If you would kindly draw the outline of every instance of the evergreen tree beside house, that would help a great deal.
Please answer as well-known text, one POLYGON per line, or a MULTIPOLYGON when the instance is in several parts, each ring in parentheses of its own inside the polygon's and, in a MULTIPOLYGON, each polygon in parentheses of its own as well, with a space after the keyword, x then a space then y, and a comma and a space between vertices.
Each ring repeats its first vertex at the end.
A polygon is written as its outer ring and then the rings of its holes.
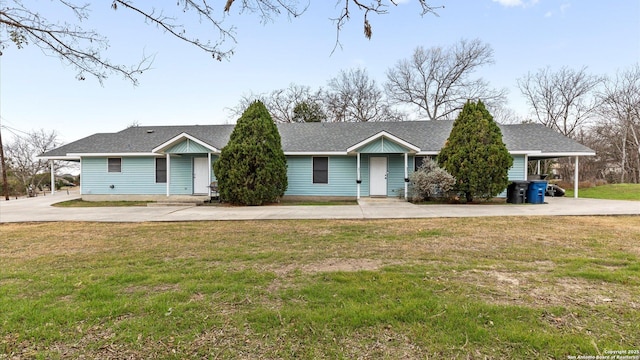
POLYGON ((260 205, 278 201, 284 194, 287 188, 287 163, 281 144, 281 138, 277 128, 264 104, 257 100, 249 106, 238 120, 227 144, 222 150, 220 157, 214 164, 214 171, 218 180, 219 190, 221 199, 232 204, 249 205, 260 205))
POLYGON ((438 163, 457 179, 456 190, 464 194, 467 202, 472 202, 474 198, 481 198, 487 200, 496 196, 506 189, 509 183, 508 172, 513 163, 513 159, 502 139, 502 132, 484 105, 480 100, 476 103, 468 101, 454 122, 453 127, 445 144, 438 156, 438 163))

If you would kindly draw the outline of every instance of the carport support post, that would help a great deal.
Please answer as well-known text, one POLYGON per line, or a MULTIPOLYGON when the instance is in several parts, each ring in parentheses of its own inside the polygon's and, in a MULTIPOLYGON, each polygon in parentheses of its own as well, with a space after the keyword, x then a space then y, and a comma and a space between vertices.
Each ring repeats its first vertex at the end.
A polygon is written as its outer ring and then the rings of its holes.
POLYGON ((404 185, 404 199, 407 200, 408 198, 408 182, 405 180, 408 179, 408 153, 405 152, 404 155, 404 180, 405 178, 404 185))
POLYGON ((358 201, 360 198, 360 194, 361 188, 360 189, 361 177, 361 157, 359 151, 357 154, 357 197, 358 201))
POLYGON ((51 184, 51 195, 54 195, 55 193, 55 175, 54 164, 54 160, 50 160, 51 184))
POLYGON ((579 176, 579 158, 577 155, 575 158, 574 178, 574 198, 578 198, 578 194, 579 176))

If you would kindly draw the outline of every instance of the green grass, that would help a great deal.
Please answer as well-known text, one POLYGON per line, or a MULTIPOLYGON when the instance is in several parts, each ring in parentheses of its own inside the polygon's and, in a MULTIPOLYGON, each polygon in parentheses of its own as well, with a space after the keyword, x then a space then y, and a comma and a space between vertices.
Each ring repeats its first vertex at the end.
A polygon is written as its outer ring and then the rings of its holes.
POLYGON ((0 358, 229 358, 333 358, 340 359, 363 358, 501 358, 565 359, 570 355, 596 355, 607 350, 634 350, 640 342, 640 217, 534 217, 522 218, 438 219, 359 221, 262 221, 117 224, 87 223, 1 224, 0 232, 0 358))
POLYGON ((147 204, 154 201, 85 201, 81 199, 75 199, 73 200, 65 201, 63 202, 55 203, 51 206, 62 207, 118 207, 141 206, 147 206, 147 204))
MULTIPOLYGON (((621 200, 635 200, 640 201, 640 184, 609 184, 588 188, 583 188, 579 189, 579 197, 600 199, 621 200)), ((566 197, 573 197, 574 193, 573 189, 566 189, 566 197)))

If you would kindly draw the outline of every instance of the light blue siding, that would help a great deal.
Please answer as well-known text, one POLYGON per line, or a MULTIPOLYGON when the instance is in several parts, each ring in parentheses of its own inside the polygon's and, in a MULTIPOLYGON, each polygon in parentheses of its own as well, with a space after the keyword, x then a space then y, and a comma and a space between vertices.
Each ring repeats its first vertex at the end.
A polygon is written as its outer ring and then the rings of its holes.
POLYGON ((193 156, 189 155, 183 155, 181 156, 171 156, 170 165, 171 165, 170 178, 170 193, 173 195, 189 195, 193 193, 193 156))
POLYGON ((82 189, 83 194, 97 194, 101 195, 108 194, 121 195, 144 194, 162 194, 166 193, 166 183, 155 183, 155 157, 123 157, 121 164, 121 173, 111 173, 107 171, 107 157, 104 158, 82 158, 82 171, 81 175, 82 189))
MULTIPOLYGON (((122 157, 122 171, 118 173, 108 173, 107 158, 82 158, 82 193, 101 195, 107 194, 120 195, 157 195, 166 193, 166 183, 155 183, 155 157, 122 157)), ((329 156, 329 184, 313 184, 312 156, 287 156, 288 170, 288 188, 285 195, 320 196, 356 196, 357 156, 329 156)), ((388 169, 387 192, 388 196, 399 196, 404 188, 404 154, 361 154, 361 197, 369 196, 369 162, 371 156, 386 156, 388 160, 388 169)), ((204 155, 185 154, 171 157, 170 182, 170 193, 176 195, 189 195, 193 193, 193 157, 204 155)), ((514 161, 509 173, 509 180, 525 180, 525 155, 513 155, 514 161)), ((413 155, 408 158, 408 173, 412 174, 414 167, 413 155)), ((219 156, 212 156, 212 164, 217 160, 219 156)), ((216 180, 212 170, 212 181, 216 180)), ((506 196, 506 191, 499 195, 506 196)))
POLYGON ((396 197, 401 195, 399 194, 404 194, 405 179, 404 174, 404 154, 392 154, 388 156, 388 169, 389 173, 387 183, 388 189, 387 194, 391 197, 396 197))
POLYGON ((513 159, 513 163, 512 167, 508 170, 508 176, 509 180, 526 180, 525 171, 526 164, 524 155, 512 155, 513 159))
MULTIPOLYGON (((513 163, 512 167, 508 170, 508 177, 510 181, 517 180, 526 180, 525 174, 525 170, 526 164, 524 155, 512 155, 513 159, 513 163)), ((496 197, 502 198, 507 197, 507 193, 506 189, 496 197)))
POLYGON ((211 176, 212 182, 215 181, 217 181, 217 177, 215 175, 213 168, 213 166, 217 160, 218 160, 219 156, 213 156, 212 154, 211 161, 211 176))
POLYGON ((362 153, 375 153, 379 154, 384 153, 404 153, 408 151, 408 149, 401 145, 391 140, 390 140, 383 137, 373 142, 369 143, 358 149, 355 151, 362 153))
POLYGON ((200 154, 204 153, 208 153, 210 150, 203 146, 189 139, 185 140, 173 146, 166 151, 166 153, 177 154, 193 154, 197 153, 200 154))
POLYGON ((287 164, 288 188, 284 195, 313 196, 356 196, 356 156, 330 156, 328 164, 328 184, 313 184, 313 173, 312 156, 287 156, 287 164))
MULTIPOLYGON (((109 195, 155 195, 166 194, 166 183, 155 183, 155 157, 122 157, 122 171, 118 173, 108 173, 107 168, 107 158, 83 158, 81 178, 83 194, 109 195)), ((172 156, 170 163, 170 191, 172 195, 189 195, 193 193, 193 155, 183 155, 181 156, 172 156)))

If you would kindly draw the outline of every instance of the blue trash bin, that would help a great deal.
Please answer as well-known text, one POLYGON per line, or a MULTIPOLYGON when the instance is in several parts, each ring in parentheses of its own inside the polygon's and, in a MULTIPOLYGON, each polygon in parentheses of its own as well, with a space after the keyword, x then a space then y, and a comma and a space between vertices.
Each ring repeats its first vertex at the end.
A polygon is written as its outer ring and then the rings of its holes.
POLYGON ((546 190, 547 186, 547 181, 541 180, 532 180, 529 184, 527 191, 527 197, 526 202, 533 204, 543 204, 546 190))

